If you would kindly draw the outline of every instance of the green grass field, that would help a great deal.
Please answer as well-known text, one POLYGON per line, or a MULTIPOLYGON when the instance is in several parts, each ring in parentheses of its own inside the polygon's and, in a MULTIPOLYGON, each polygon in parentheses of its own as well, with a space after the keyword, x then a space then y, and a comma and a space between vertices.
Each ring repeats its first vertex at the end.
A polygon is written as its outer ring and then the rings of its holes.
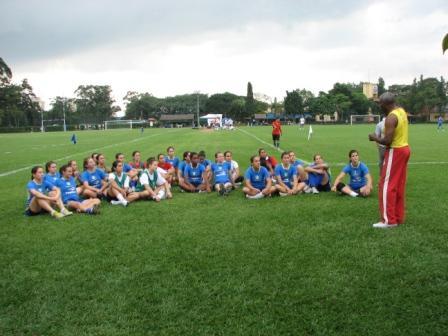
MULTIPOLYGON (((127 130, 79 132, 77 146, 68 142, 72 133, 22 134, 0 135, 1 226, 0 233, 0 335, 423 335, 446 335, 448 328, 448 241, 447 212, 448 132, 437 133, 433 125, 410 125, 412 155, 408 171, 406 224, 394 230, 373 230, 371 224, 378 221, 377 190, 370 199, 354 199, 329 193, 247 201, 238 189, 225 199, 213 194, 186 194, 174 189, 174 199, 159 203, 139 202, 124 208, 103 204, 100 216, 76 215, 57 221, 47 215, 30 218, 24 216, 25 186, 29 179, 30 166, 57 158, 59 165, 72 158, 81 163, 83 157, 94 151, 104 153, 110 164, 116 152, 124 152, 129 160, 132 150, 140 150, 145 158, 164 152, 168 145, 175 145, 178 156, 185 150, 205 150, 211 158, 214 151, 231 149, 243 170, 248 166, 250 156, 263 146, 279 158, 279 153, 260 141, 270 142, 270 127, 245 128, 234 132, 205 132, 189 129, 147 129, 142 136, 138 130, 127 130)), ((351 148, 359 149, 361 160, 369 164, 376 185, 378 176, 376 147, 366 139, 373 126, 314 126, 314 138, 308 142, 305 131, 301 132, 295 127, 286 127, 280 147, 295 150, 298 157, 310 161, 314 152, 320 152, 332 166, 333 177, 338 173, 351 148)))

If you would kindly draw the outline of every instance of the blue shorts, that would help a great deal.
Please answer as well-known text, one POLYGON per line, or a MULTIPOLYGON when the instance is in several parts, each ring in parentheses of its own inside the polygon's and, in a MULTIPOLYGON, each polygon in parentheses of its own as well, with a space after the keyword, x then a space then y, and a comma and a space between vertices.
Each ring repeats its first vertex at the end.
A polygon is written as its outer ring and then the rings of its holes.
POLYGON ((29 217, 36 216, 40 215, 45 213, 46 212, 42 210, 39 212, 33 212, 31 209, 27 208, 24 213, 24 215, 29 217))
POLYGON ((197 187, 202 184, 202 181, 197 182, 199 181, 189 181, 189 183, 196 187, 197 187))
POLYGON ((361 188, 365 187, 366 186, 365 184, 363 185, 355 184, 357 185, 349 185, 349 186, 352 190, 353 191, 359 193, 361 188))

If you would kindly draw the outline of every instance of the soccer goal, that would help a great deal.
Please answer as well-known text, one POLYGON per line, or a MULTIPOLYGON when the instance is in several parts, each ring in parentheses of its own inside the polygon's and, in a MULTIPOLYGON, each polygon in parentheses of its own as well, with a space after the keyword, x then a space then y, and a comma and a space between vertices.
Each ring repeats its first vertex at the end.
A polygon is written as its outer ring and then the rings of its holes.
POLYGON ((126 128, 130 129, 143 127, 147 124, 146 120, 109 120, 104 122, 105 131, 106 130, 111 129, 120 129, 126 128))
POLYGON ((366 115, 351 115, 350 118, 350 123, 351 125, 355 124, 370 123, 379 123, 381 119, 381 116, 379 115, 368 114, 366 115))

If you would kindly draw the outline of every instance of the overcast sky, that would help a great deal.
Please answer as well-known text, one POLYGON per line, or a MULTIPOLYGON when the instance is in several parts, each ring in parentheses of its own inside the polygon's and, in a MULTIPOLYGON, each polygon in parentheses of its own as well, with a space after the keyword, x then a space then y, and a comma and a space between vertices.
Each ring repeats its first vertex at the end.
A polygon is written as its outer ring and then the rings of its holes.
POLYGON ((220 1, 180 0, 151 1, 137 0, 118 1, 0 0, 0 55, 12 69, 15 82, 27 77, 36 93, 48 103, 55 96, 74 96, 73 91, 81 84, 111 85, 118 105, 127 91, 148 92, 160 97, 198 91, 209 94, 228 91, 245 96, 247 83, 251 81, 256 92, 283 100, 286 90, 305 88, 316 93, 329 90, 335 82, 376 81, 379 75, 385 79, 387 85, 395 83, 409 83, 421 74, 425 76, 448 76, 448 55, 442 56, 441 42, 448 29, 448 0, 345 1, 317 0, 312 1, 286 0, 245 1, 225 0, 220 1))

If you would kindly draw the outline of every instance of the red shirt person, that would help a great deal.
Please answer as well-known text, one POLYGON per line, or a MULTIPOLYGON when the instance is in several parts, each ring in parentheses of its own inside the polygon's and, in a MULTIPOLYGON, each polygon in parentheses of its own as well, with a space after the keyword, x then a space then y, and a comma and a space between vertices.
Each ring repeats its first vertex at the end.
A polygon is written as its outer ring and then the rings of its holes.
POLYGON ((273 143, 276 148, 279 148, 280 138, 280 137, 282 134, 282 132, 280 120, 278 117, 272 124, 273 129, 272 130, 272 135, 273 143))

